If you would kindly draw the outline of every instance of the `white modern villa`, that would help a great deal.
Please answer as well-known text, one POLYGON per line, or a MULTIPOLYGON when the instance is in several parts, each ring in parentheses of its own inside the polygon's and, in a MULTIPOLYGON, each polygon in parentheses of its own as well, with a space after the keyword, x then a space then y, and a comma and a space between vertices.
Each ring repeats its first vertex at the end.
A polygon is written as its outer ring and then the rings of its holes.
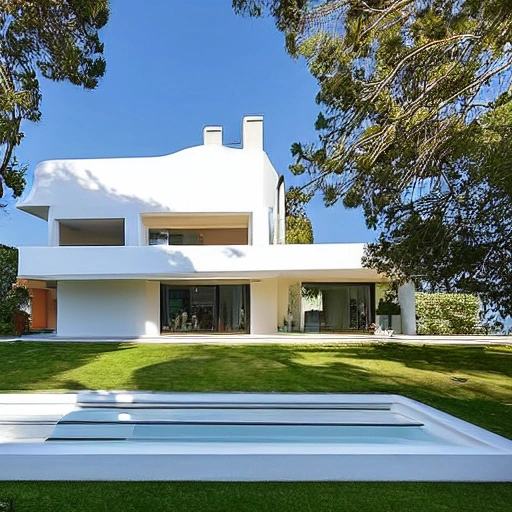
MULTIPOLYGON (((263 117, 253 116, 242 119, 242 148, 223 147, 222 127, 210 126, 203 129, 203 144, 165 156, 142 158, 124 158, 45 161, 36 167, 31 192, 18 203, 17 208, 48 221, 48 247, 20 247, 19 277, 57 291, 57 337, 151 337, 178 332, 273 334, 279 331, 330 332, 364 331, 375 319, 375 312, 384 279, 374 271, 361 266, 364 244, 285 245, 285 186, 263 149, 263 117)), ((414 286, 404 286, 400 291, 403 334, 415 334, 414 286)))

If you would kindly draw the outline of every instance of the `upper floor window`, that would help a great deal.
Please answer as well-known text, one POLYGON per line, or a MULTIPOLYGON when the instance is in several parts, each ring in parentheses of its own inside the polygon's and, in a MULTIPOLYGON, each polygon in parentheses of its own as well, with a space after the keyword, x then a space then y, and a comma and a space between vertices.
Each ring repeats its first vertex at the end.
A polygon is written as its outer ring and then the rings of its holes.
POLYGON ((59 246, 121 246, 125 245, 125 226, 124 219, 58 219, 59 229, 59 246))
POLYGON ((188 230, 181 231, 173 230, 157 230, 149 229, 149 245, 199 245, 203 244, 203 237, 202 233, 188 230))
POLYGON ((149 245, 248 245, 248 232, 247 228, 206 228, 204 229, 149 229, 149 245))
POLYGON ((168 230, 150 230, 149 233, 149 245, 168 245, 169 243, 169 235, 168 230))

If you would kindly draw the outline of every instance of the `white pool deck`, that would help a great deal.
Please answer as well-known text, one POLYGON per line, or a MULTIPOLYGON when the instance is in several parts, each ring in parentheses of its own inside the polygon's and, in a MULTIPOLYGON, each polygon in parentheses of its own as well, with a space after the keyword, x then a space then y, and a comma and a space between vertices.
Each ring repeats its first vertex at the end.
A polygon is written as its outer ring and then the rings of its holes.
POLYGON ((78 480, 150 481, 155 480, 250 481, 512 481, 512 441, 506 439, 420 403, 398 395, 371 394, 198 393, 84 392, 63 394, 0 394, 0 480, 78 480), (329 432, 325 438, 317 432, 329 432))
POLYGON ((264 344, 305 345, 347 344, 394 343, 421 345, 494 345, 512 346, 512 336, 493 336, 473 335, 435 336, 419 335, 411 336, 399 334, 391 337, 359 334, 327 334, 305 333, 280 333, 272 335, 210 334, 200 334, 188 333, 186 334, 174 334, 151 337, 130 338, 124 337, 79 338, 60 337, 53 334, 34 334, 17 337, 0 337, 0 342, 24 341, 29 342, 98 342, 121 343, 160 344, 203 344, 236 345, 264 344))

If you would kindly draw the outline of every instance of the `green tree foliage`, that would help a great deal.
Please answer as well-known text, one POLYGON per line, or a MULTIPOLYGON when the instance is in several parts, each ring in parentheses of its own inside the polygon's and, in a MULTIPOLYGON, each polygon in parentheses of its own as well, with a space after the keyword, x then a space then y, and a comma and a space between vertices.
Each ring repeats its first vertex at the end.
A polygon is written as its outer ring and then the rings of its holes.
POLYGON ((292 153, 298 158, 291 171, 306 176, 305 192, 321 192, 327 206, 341 200, 347 208, 362 207, 369 227, 379 230, 378 241, 368 246, 366 264, 398 280, 414 279, 429 290, 477 293, 485 303, 498 307, 502 314, 512 314, 512 31, 512 1, 506 0, 341 0, 302 2, 298 0, 244 1, 233 2, 240 13, 252 15, 273 14, 278 27, 285 32, 288 52, 304 57, 319 86, 317 101, 322 108, 315 125, 320 135, 317 144, 293 144, 292 153))
POLYGON ((286 244, 312 244, 314 241, 313 231, 311 221, 306 217, 296 217, 286 216, 286 244))
POLYGON ((41 117, 40 107, 41 99, 39 77, 57 81, 67 81, 88 89, 94 89, 105 72, 105 61, 102 56, 103 48, 97 32, 108 22, 109 10, 108 0, 3 0, 0 6, 0 199, 4 196, 5 188, 11 189, 13 197, 19 197, 24 190, 26 166, 16 160, 15 150, 24 137, 21 128, 22 121, 38 121, 41 117))
POLYGON ((305 204, 312 198, 303 191, 295 187, 291 187, 287 192, 285 201, 286 211, 286 244, 312 244, 314 240, 312 224, 306 213, 305 204))
POLYGON ((12 327, 13 315, 22 308, 28 304, 29 298, 28 290, 21 286, 15 286, 17 276, 18 262, 18 252, 16 248, 0 245, 0 334, 8 334, 12 333, 12 327))

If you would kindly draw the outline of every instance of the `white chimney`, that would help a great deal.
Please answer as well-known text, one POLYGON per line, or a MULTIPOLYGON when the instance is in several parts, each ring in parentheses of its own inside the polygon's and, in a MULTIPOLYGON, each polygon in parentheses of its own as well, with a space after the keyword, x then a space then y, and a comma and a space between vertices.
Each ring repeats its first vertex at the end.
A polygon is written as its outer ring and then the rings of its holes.
POLYGON ((206 126, 203 130, 203 144, 206 145, 213 144, 222 146, 223 141, 222 140, 223 136, 222 135, 222 126, 206 126))
POLYGON ((263 150, 263 116, 247 116, 243 118, 242 129, 242 145, 243 149, 252 149, 263 150))

